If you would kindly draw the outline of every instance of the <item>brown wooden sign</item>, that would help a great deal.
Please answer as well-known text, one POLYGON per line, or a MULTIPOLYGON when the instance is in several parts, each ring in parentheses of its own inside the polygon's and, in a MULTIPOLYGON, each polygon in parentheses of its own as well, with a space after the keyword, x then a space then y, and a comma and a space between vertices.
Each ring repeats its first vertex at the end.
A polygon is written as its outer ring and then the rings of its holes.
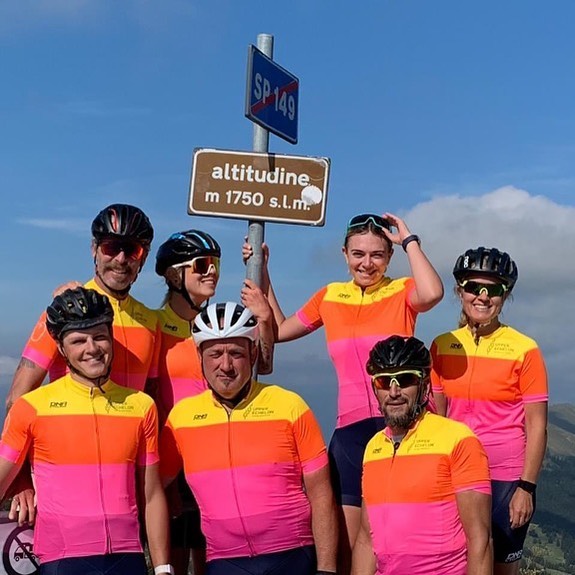
POLYGON ((191 214, 320 226, 324 225, 330 161, 326 158, 281 155, 277 154, 209 149, 196 149, 194 153, 190 187, 188 211, 191 214))

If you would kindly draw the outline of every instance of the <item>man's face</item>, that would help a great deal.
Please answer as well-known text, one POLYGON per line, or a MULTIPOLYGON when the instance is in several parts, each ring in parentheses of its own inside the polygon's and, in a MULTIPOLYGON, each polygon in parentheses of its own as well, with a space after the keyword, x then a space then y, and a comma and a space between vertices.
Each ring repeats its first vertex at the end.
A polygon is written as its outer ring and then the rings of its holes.
POLYGON ((131 240, 115 239, 103 239, 99 243, 93 242, 92 247, 92 253, 95 260, 96 272, 96 279, 100 279, 104 283, 100 287, 118 292, 122 292, 129 288, 136 278, 147 257, 148 250, 140 244, 131 240))
POLYGON ((202 343, 200 351, 204 376, 212 389, 221 397, 226 400, 233 400, 251 380, 252 370, 256 357, 256 348, 249 339, 239 337, 230 339, 209 341, 202 343))
POLYGON ((74 331, 69 331, 65 333, 60 344, 60 349, 72 367, 81 374, 90 379, 94 379, 105 376, 108 372, 113 356, 113 344, 112 335, 107 325, 103 324, 82 330, 74 331))
POLYGON ((383 373, 373 381, 373 385, 382 413, 386 419, 386 423, 389 427, 401 430, 406 430, 411 426, 412 420, 412 416, 418 400, 422 374, 420 372, 395 370, 383 373))

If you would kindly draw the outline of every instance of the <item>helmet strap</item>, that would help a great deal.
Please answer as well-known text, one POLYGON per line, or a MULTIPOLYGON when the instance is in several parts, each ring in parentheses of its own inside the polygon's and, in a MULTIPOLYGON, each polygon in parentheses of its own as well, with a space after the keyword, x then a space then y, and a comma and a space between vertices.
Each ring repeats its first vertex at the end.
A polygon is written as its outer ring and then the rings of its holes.
POLYGON ((179 288, 174 287, 175 290, 179 292, 191 308, 193 310, 200 313, 210 304, 208 299, 203 306, 198 306, 192 299, 187 290, 185 283, 185 268, 181 268, 181 284, 179 288))

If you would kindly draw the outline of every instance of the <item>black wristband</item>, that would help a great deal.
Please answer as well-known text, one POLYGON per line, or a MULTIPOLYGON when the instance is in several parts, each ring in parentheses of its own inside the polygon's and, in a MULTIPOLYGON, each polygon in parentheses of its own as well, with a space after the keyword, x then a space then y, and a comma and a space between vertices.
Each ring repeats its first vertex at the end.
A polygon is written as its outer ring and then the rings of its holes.
POLYGON ((404 239, 401 244, 404 251, 406 251, 408 244, 414 241, 418 243, 419 246, 421 244, 420 239, 417 235, 413 234, 411 234, 404 239))
POLYGON ((537 485, 534 483, 521 479, 519 479, 518 482, 517 487, 520 488, 530 494, 534 494, 536 490, 537 485))

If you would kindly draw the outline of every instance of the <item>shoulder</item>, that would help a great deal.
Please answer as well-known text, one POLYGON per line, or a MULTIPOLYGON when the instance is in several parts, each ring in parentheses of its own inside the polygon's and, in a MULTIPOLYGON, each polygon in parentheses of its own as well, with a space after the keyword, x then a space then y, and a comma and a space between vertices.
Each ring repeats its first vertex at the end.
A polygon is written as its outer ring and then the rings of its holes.
MULTIPOLYGON (((460 343, 462 338, 464 328, 459 328, 459 329, 446 332, 435 337, 432 343, 437 349, 452 348, 451 344, 456 343, 460 343)), ((457 349, 454 346, 453 349, 457 349)))
POLYGON ((125 305, 121 305, 120 312, 126 311, 131 316, 132 320, 149 329, 155 330, 159 322, 159 317, 157 311, 149 308, 141 302, 130 295, 127 296, 125 305))
POLYGON ((522 333, 515 329, 507 325, 502 327, 502 334, 504 338, 516 344, 522 348, 526 351, 533 349, 538 348, 537 342, 532 338, 527 335, 522 333))
POLYGON ((256 396, 254 402, 260 406, 264 404, 272 409, 276 412, 286 417, 290 415, 295 419, 304 412, 311 411, 308 405, 300 395, 293 391, 274 384, 269 384, 258 382, 256 384, 259 388, 256 396))
POLYGON ((474 432, 464 423, 442 416, 430 412, 426 412, 420 428, 421 432, 432 437, 442 438, 446 442, 450 443, 454 445, 467 437, 476 438, 474 432))

